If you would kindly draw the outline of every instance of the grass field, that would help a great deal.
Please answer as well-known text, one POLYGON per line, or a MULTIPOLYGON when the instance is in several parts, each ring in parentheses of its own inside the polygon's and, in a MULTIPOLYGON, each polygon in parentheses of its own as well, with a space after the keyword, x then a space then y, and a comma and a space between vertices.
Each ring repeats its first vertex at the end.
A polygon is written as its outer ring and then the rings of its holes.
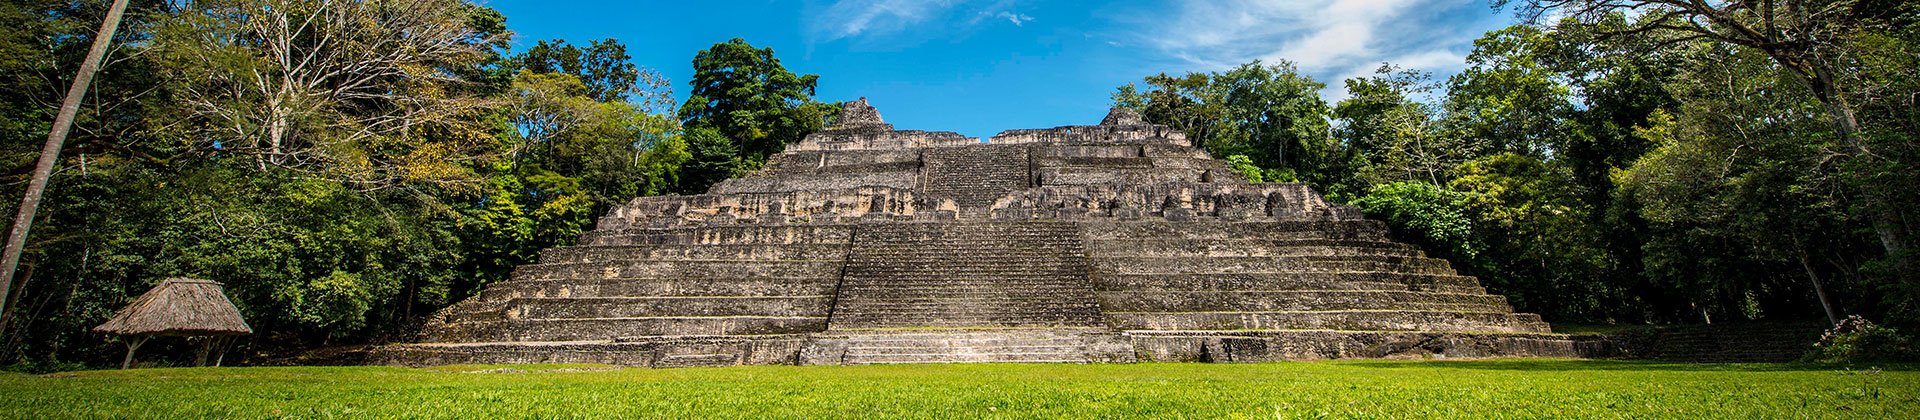
POLYGON ((196 368, 77 372, 50 375, 0 374, 0 416, 13 418, 400 417, 474 418, 627 417, 1006 417, 1245 417, 1249 418, 1388 417, 1561 417, 1766 418, 1795 417, 1915 418, 1920 412, 1920 372, 1905 370, 1858 370, 1791 365, 1713 365, 1571 360, 1499 360, 1491 361, 1379 361, 1242 364, 795 366, 663 369, 622 369, 586 366, 453 366, 422 369, 383 367, 196 368))

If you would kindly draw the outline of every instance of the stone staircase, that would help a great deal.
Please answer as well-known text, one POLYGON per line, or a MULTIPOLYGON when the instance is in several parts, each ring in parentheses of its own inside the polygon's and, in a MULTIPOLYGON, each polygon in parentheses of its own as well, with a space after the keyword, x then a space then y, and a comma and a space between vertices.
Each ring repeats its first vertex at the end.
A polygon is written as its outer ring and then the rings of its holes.
POLYGON ((1011 327, 1082 327, 1103 324, 1087 276, 1087 260, 1077 225, 1060 222, 1028 222, 1010 223, 960 222, 956 223, 913 223, 865 226, 856 233, 830 324, 832 329, 1011 327))
POLYGON ((963 214, 975 213, 988 207, 996 200, 1008 194, 1030 188, 1028 147, 1015 145, 981 145, 972 147, 927 149, 923 158, 926 163, 923 182, 925 194, 952 198, 961 208, 963 214))
MULTIPOLYGON (((1086 223, 1092 277, 1103 312, 1110 327, 1172 346, 1187 346, 1194 354, 1169 356, 1177 360, 1216 356, 1229 348, 1207 349, 1207 342, 1242 342, 1239 352, 1243 357, 1296 358, 1349 357, 1359 354, 1382 358, 1381 349, 1400 341, 1404 351, 1433 353, 1435 339, 1484 343, 1488 346, 1514 345, 1499 340, 1531 340, 1551 331, 1535 314, 1515 313, 1503 297, 1487 294, 1474 278, 1457 275, 1445 260, 1427 258, 1417 248, 1391 242, 1378 221, 1251 222, 1199 221, 1174 226, 1165 222, 1086 223), (1377 338, 1319 347, 1288 346, 1286 342, 1311 331, 1307 336, 1424 337, 1420 340, 1377 338), (1265 342, 1259 351, 1282 352, 1277 355, 1259 355, 1244 342, 1265 342), (1189 343, 1179 343, 1172 337, 1185 337, 1189 343)), ((1342 340, 1315 339, 1323 343, 1338 343, 1342 340)))
POLYGON ((763 363, 763 357, 791 357, 767 348, 797 350, 805 334, 825 330, 835 285, 845 260, 847 232, 795 226, 785 233, 769 226, 752 229, 706 227, 604 230, 587 236, 584 245, 546 250, 540 263, 518 267, 511 278, 443 311, 421 334, 425 343, 394 347, 391 351, 411 354, 410 359, 455 363, 585 362, 677 366, 763 363))
POLYGON ((875 331, 851 333, 840 336, 845 342, 845 352, 834 364, 972 363, 981 362, 1004 363, 1060 363, 1133 362, 1131 346, 1118 334, 1099 328, 1048 328, 1034 329, 1012 328, 1008 329, 960 329, 875 331))

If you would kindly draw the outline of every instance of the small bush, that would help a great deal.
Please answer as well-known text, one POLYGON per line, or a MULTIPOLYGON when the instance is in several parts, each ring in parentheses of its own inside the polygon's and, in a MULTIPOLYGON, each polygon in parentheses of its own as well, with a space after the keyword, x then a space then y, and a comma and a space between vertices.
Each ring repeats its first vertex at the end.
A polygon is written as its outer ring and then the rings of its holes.
POLYGON ((1806 362, 1838 364, 1878 362, 1899 362, 1920 360, 1920 352, 1916 352, 1911 338, 1892 328, 1877 325, 1858 315, 1852 315, 1826 332, 1802 360, 1806 362))
POLYGON ((71 371, 86 370, 90 368, 83 363, 52 360, 19 360, 13 364, 0 367, 0 370, 32 374, 41 374, 71 371))

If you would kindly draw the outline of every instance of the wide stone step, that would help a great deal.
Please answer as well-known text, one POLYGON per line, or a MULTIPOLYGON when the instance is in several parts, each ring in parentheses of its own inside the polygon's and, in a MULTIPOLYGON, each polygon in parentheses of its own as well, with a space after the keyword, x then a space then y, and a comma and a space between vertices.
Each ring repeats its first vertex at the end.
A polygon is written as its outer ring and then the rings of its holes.
POLYGON ((1110 325, 1123 330, 1299 330, 1322 329, 1357 331, 1467 331, 1490 332, 1548 332, 1546 325, 1530 314, 1518 314, 1498 312, 1413 311, 1391 310, 1369 311, 1348 311, 1205 312, 1167 313, 1145 312, 1105 312, 1110 325))
POLYGON ((848 225, 736 225, 732 226, 709 226, 666 228, 634 228, 592 231, 583 235, 580 243, 586 245, 706 244, 711 245, 784 244, 848 244, 852 227, 848 225))
POLYGON ((931 327, 956 328, 991 327, 1088 327, 1101 325, 1103 321, 1096 315, 1056 313, 1012 314, 1002 312, 959 312, 937 313, 915 312, 836 312, 833 316, 833 325, 849 328, 908 328, 931 327))
POLYGON ((866 314, 835 314, 832 325, 852 325, 858 328, 969 328, 992 327, 1010 328, 1017 327, 1087 327, 1098 326, 1104 323, 1102 319, 1072 314, 1037 314, 1018 316, 993 313, 951 314, 932 315, 909 313, 870 313, 866 314))
POLYGON ((906 330, 865 333, 852 333, 844 338, 845 351, 837 362, 849 364, 896 363, 1013 362, 1060 363, 1086 363, 1092 361, 1132 361, 1130 347, 1118 336, 1096 328, 1049 328, 1045 329, 979 330, 906 330))
POLYGON ((516 269, 512 278, 516 280, 538 280, 568 278, 674 277, 837 277, 845 261, 753 261, 731 260, 681 260, 677 261, 617 261, 601 263, 564 263, 523 265, 516 269))
POLYGON ((1363 290, 1400 290, 1471 294, 1484 294, 1485 290, 1474 277, 1451 274, 1422 274, 1374 271, 1370 272, 1250 272, 1195 274, 1153 274, 1096 272, 1092 278, 1095 289, 1103 291, 1171 291, 1194 290, 1234 291, 1342 289, 1363 290))
POLYGON ((1119 257, 1127 256, 1148 257, 1252 257, 1275 256, 1343 255, 1377 255, 1411 257, 1420 257, 1425 255, 1418 247, 1399 243, 1379 241, 1317 239, 1275 240, 1238 239, 1116 239, 1091 241, 1087 242, 1088 252, 1104 256, 1119 257))
POLYGON ((1038 169, 1036 173, 1040 186, 1082 185, 1110 184, 1118 181, 1140 183, 1186 182, 1191 183, 1201 182, 1206 170, 1194 168, 1108 168, 1086 167, 1055 167, 1038 169))
POLYGON ((832 314, 834 322, 846 324, 846 328, 879 328, 936 325, 955 325, 971 327, 986 327, 1001 326, 1002 321, 1045 321, 1074 320, 1099 321, 1097 305, 1080 305, 1018 311, 1009 311, 990 308, 933 305, 905 305, 883 306, 877 305, 872 307, 836 309, 832 314), (965 323, 980 320, 994 321, 986 324, 972 325, 965 323), (948 320, 952 322, 927 323, 942 320, 948 320))
POLYGON ((1075 278, 1084 277, 1088 270, 1083 267, 1075 269, 1055 269, 1044 272, 1029 272, 1007 269, 977 269, 962 271, 921 270, 916 267, 900 267, 890 272, 883 267, 857 266, 846 271, 847 285, 860 285, 864 284, 885 285, 912 283, 937 286, 949 283, 961 284, 976 283, 1009 284, 1044 283, 1058 282, 1063 278, 1075 278))
POLYGON ((507 302, 505 310, 515 318, 534 319, 621 318, 671 316, 762 316, 785 317, 826 317, 832 296, 785 296, 765 297, 697 296, 693 297, 611 297, 589 298, 521 298, 507 302))
POLYGON ((963 345, 951 345, 944 348, 934 348, 917 346, 899 347, 872 347, 865 343, 857 343, 847 350, 865 356, 912 355, 956 354, 966 355, 971 354, 1055 354, 1070 357, 1079 357, 1083 347, 1074 340, 1061 340, 1062 344, 1048 345, 1031 345, 1024 341, 1004 340, 997 343, 982 342, 963 345), (938 352, 929 352, 929 350, 943 350, 938 352))
POLYGON ((893 244, 870 244, 861 248, 865 252, 860 256, 922 256, 931 258, 950 257, 957 259, 989 255, 1008 258, 1020 258, 1057 253, 1060 247, 1080 245, 1079 241, 1064 240, 1066 241, 1005 243, 1001 244, 982 242, 955 242, 951 243, 918 241, 893 244))
POLYGON ((1211 312, 1314 311, 1341 310, 1400 310, 1490 312, 1511 312, 1511 306, 1500 296, 1393 291, 1304 290, 1300 291, 1206 291, 1102 292, 1098 294, 1103 310, 1113 312, 1211 312))
POLYGON ((1411 274, 1455 274, 1451 266, 1445 259, 1382 256, 1309 256, 1287 257, 1219 257, 1197 258, 1155 257, 1118 257, 1096 256, 1088 259, 1095 272, 1143 274, 1220 274, 1250 272, 1403 272, 1411 274))
POLYGON ((492 284, 478 296, 481 301, 502 301, 524 297, 634 297, 717 296, 800 296, 832 294, 837 279, 832 277, 731 277, 690 276, 666 278, 570 278, 543 280, 518 280, 492 284))
POLYGON ((1295 360, 1375 358, 1428 359, 1511 357, 1593 357, 1607 354, 1607 343, 1577 340, 1565 335, 1536 333, 1421 331, 1373 331, 1295 330, 1291 331, 1129 331, 1125 333, 1141 360, 1161 362, 1267 362, 1295 360))
POLYGON ((1034 363, 1038 364, 1089 363, 1084 355, 1069 353, 996 353, 974 354, 932 353, 923 354, 865 354, 857 355, 849 354, 843 362, 849 365, 897 364, 986 363, 1034 363))
POLYGON ((957 347, 966 348, 993 347, 1046 347, 1051 348, 1081 346, 1086 339, 1080 334, 982 334, 978 333, 934 334, 918 333, 920 334, 878 334, 849 336, 848 348, 878 350, 957 347))
POLYGON ((370 357, 377 363, 416 366, 459 364, 603 364, 645 367, 724 366, 746 364, 769 364, 792 363, 807 340, 803 335, 739 335, 735 336, 675 336, 612 340, 450 343, 407 344, 384 346, 375 350, 370 357))
POLYGON ((1034 256, 1022 258, 1011 258, 1003 256, 982 256, 970 258, 959 255, 948 257, 918 257, 908 254, 861 254, 848 261, 859 262, 861 267, 919 266, 924 270, 938 270, 961 271, 967 268, 986 268, 1008 270, 1015 270, 1028 266, 1044 269, 1064 267, 1086 267, 1086 260, 1060 258, 1062 253, 1056 251, 1050 257, 1034 256), (1017 267, 1008 267, 1008 263, 1022 264, 1017 267), (928 266, 924 264, 940 264, 937 266, 928 266))
POLYGON ((963 233, 959 232, 909 232, 863 232, 859 234, 856 245, 866 246, 870 249, 906 244, 920 244, 930 246, 955 246, 969 244, 996 245, 1031 243, 1062 243, 1079 240, 1078 231, 1048 232, 1001 232, 991 231, 963 233))
POLYGON ((744 335, 795 334, 823 331, 826 325, 826 317, 781 317, 747 316, 689 317, 650 317, 563 319, 522 319, 510 321, 447 323, 441 330, 424 332, 430 342, 541 341, 608 340, 618 337, 690 335, 744 335))
POLYGON ((1094 290, 1084 285, 1066 284, 1046 278, 1026 279, 1003 277, 973 278, 929 277, 903 276, 886 280, 858 281, 850 281, 841 287, 842 292, 868 292, 890 290, 909 292, 900 295, 947 296, 965 296, 975 294, 989 294, 1000 295, 1051 292, 1088 292, 1094 290), (941 289, 940 293, 913 289, 941 289))
POLYGON ((1369 220, 1340 220, 1336 221, 1296 221, 1250 222, 1209 221, 1195 222, 1119 222, 1087 223, 1082 227, 1088 239, 1094 241, 1112 239, 1250 239, 1277 240, 1308 239, 1388 240, 1386 226, 1381 222, 1369 220))
POLYGON ((1158 159, 1139 156, 1059 156, 1036 159, 1036 165, 1049 168, 1074 169, 1089 168, 1151 169, 1156 167, 1158 159))
POLYGON ((841 293, 882 293, 878 296, 923 296, 933 298, 979 296, 1005 296, 1009 295, 1071 293, 1084 294, 1091 293, 1094 289, 1083 284, 1077 285, 1054 281, 1018 281, 1000 278, 972 280, 927 278, 897 278, 886 281, 868 281, 848 282, 840 287, 841 293), (938 294, 927 289, 939 289, 938 294), (890 291, 900 293, 883 293, 890 291))
POLYGON ((848 323, 859 321, 875 323, 865 327, 885 326, 900 327, 922 325, 929 321, 943 318, 993 321, 982 326, 992 326, 1009 321, 1049 321, 1072 320, 1097 321, 1097 305, 1062 307, 1046 310, 1011 312, 968 308, 934 304, 927 305, 899 304, 895 305, 875 305, 854 310, 839 310, 833 313, 834 321, 848 323))
MULTIPOLYGON (((915 294, 909 294, 897 296, 877 296, 871 303, 875 305, 897 305, 945 303, 955 306, 967 306, 977 304, 1023 304, 1039 302, 1057 302, 1059 307, 1081 307, 1094 305, 1093 301, 1059 302, 1059 297, 1047 295, 1044 290, 1038 292, 1026 290, 1011 292, 1004 292, 988 290, 977 291, 960 291, 952 295, 940 296, 930 296, 915 294)), ((1063 292, 1083 293, 1086 291, 1059 290, 1063 292)))
POLYGON ((791 244, 769 245, 676 245, 573 246, 552 248, 542 251, 540 261, 544 263, 571 263, 642 260, 836 260, 845 258, 847 251, 846 244, 791 244))

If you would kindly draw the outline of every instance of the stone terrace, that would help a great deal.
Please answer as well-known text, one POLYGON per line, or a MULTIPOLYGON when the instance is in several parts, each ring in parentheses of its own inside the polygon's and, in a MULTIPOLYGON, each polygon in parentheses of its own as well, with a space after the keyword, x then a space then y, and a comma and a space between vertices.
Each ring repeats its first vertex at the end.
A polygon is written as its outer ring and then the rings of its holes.
POLYGON ((396 364, 591 362, 641 366, 999 362, 1257 361, 1325 358, 1583 356, 1603 347, 1556 334, 1534 314, 1515 313, 1505 300, 1416 247, 1392 241, 1383 223, 1364 219, 1351 207, 1328 202, 1303 184, 1251 184, 1165 126, 1149 125, 1128 110, 1116 110, 1099 125, 1006 131, 985 142, 953 133, 895 130, 864 99, 846 104, 840 123, 792 145, 756 173, 723 182, 704 195, 641 197, 605 216, 576 246, 552 249, 505 281, 439 313, 415 343, 386 346, 375 353, 380 361, 396 364))

